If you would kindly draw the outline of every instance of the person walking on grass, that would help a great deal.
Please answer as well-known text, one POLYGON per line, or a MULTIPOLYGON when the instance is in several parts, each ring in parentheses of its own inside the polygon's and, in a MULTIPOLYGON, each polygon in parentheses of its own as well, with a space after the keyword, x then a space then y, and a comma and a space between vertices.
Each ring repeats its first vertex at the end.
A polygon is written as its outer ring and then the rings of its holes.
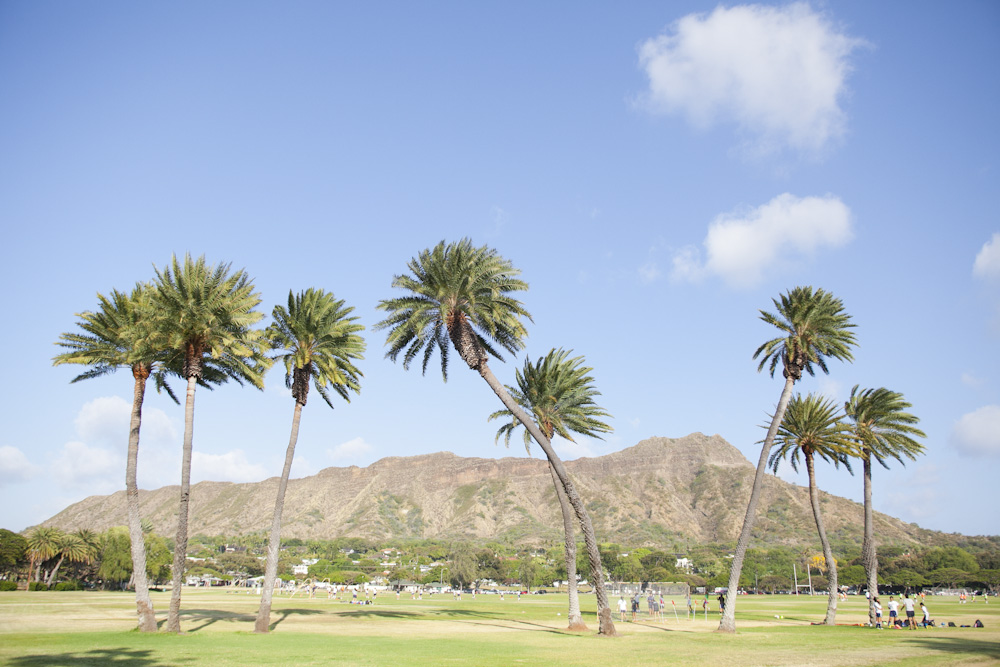
POLYGON ((926 628, 930 623, 929 611, 924 602, 921 600, 920 606, 922 613, 922 625, 926 628))
POLYGON ((904 594, 904 602, 907 618, 907 623, 910 630, 915 629, 915 614, 914 603, 908 594, 904 594))
POLYGON ((626 617, 627 605, 622 595, 618 602, 618 608, 620 615, 620 619, 622 623, 626 622, 626 617))

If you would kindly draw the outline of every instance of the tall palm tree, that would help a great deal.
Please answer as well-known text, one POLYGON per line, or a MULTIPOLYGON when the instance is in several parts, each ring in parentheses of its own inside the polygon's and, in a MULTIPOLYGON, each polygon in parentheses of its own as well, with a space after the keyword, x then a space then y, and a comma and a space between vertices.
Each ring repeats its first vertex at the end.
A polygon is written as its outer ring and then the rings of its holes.
POLYGON ((616 634, 605 590, 598 546, 589 516, 562 463, 537 425, 517 404, 488 367, 489 355, 502 359, 494 344, 513 354, 523 348, 526 331, 521 317, 530 318, 522 303, 511 294, 528 289, 527 283, 517 278, 520 272, 509 261, 487 246, 474 247, 469 239, 455 243, 441 242, 431 249, 423 250, 407 264, 411 274, 394 276, 392 286, 411 292, 406 296, 380 301, 378 308, 390 313, 375 329, 387 329, 388 358, 394 361, 402 354, 404 369, 419 355, 424 373, 436 349, 440 353, 442 373, 446 381, 450 342, 466 364, 484 379, 508 410, 522 423, 546 454, 567 494, 582 528, 592 569, 600 623, 599 634, 616 634))
POLYGON ((914 461, 916 456, 923 453, 925 447, 913 438, 926 436, 916 425, 920 419, 906 411, 912 405, 904 399, 902 394, 885 388, 859 390, 859 386, 855 385, 845 406, 846 415, 853 424, 853 432, 859 447, 858 457, 863 461, 864 481, 864 536, 862 548, 862 558, 865 569, 869 594, 869 612, 870 624, 874 627, 875 615, 873 601, 877 593, 877 557, 873 526, 871 476, 871 463, 872 457, 887 469, 887 460, 891 458, 905 465, 904 457, 914 461))
POLYGON ((175 633, 180 631, 179 615, 181 593, 186 559, 195 392, 198 382, 214 372, 220 381, 232 379, 240 384, 246 383, 263 390, 263 376, 272 361, 266 357, 264 331, 253 327, 263 316, 256 308, 261 300, 245 270, 230 273, 230 264, 208 265, 203 255, 195 260, 187 253, 182 262, 175 256, 164 270, 156 269, 154 302, 158 315, 156 341, 158 348, 182 355, 181 372, 187 382, 179 512, 172 573, 172 588, 166 630, 175 633))
POLYGON ((129 295, 113 289, 109 297, 98 294, 99 309, 78 314, 83 333, 63 333, 57 344, 70 350, 53 358, 54 365, 71 363, 89 366, 89 370, 74 378, 71 383, 112 373, 121 368, 130 368, 134 381, 132 411, 130 420, 125 479, 128 523, 130 535, 137 609, 140 632, 155 632, 157 627, 153 605, 149 595, 146 573, 146 555, 142 536, 138 489, 136 480, 142 409, 147 381, 151 376, 158 391, 163 390, 177 403, 176 398, 166 381, 167 374, 179 374, 178 356, 171 357, 154 347, 151 337, 155 312, 151 307, 151 289, 148 284, 138 283, 129 295))
POLYGON ((773 301, 777 313, 760 311, 760 319, 778 328, 783 334, 762 344, 753 355, 754 359, 761 358, 758 373, 767 366, 772 378, 779 362, 782 364, 785 383, 763 444, 746 513, 731 567, 724 613, 718 630, 725 632, 735 632, 735 619, 734 610, 744 557, 749 544, 770 450, 790 399, 794 383, 799 380, 804 372, 814 375, 814 367, 818 366, 825 374, 829 372, 826 363, 827 358, 852 361, 851 347, 857 345, 850 316, 844 311, 842 301, 826 291, 806 286, 795 288, 773 301))
POLYGON ((66 533, 55 527, 39 526, 27 535, 27 542, 29 561, 29 578, 32 570, 34 574, 34 582, 41 582, 41 567, 44 562, 52 558, 59 553, 60 546, 66 533))
POLYGON ((344 306, 344 301, 335 299, 333 294, 311 288, 297 295, 289 293, 287 309, 279 305, 273 309, 273 322, 266 331, 273 347, 284 351, 280 356, 285 366, 285 381, 295 401, 291 432, 277 493, 270 537, 261 602, 255 624, 255 632, 266 633, 269 629, 273 588, 277 570, 280 542, 280 530, 284 499, 297 440, 302 409, 306 404, 311 380, 320 395, 330 407, 334 407, 329 394, 329 388, 349 403, 349 391, 359 392, 362 374, 353 364, 352 360, 364 358, 365 342, 358 333, 365 328, 355 321, 359 318, 349 316, 354 308, 344 306))
POLYGON ((824 623, 835 626, 838 597, 837 573, 836 564, 823 523, 815 474, 815 459, 819 458, 837 466, 843 464, 850 470, 849 460, 856 452, 849 430, 833 401, 813 394, 803 398, 800 393, 791 399, 775 439, 774 449, 769 460, 769 465, 776 474, 780 463, 786 457, 797 472, 800 456, 804 460, 808 476, 810 501, 825 559, 829 585, 828 605, 824 623))
MULTIPOLYGON (((556 433, 573 442, 571 432, 600 438, 600 433, 609 433, 613 429, 600 419, 612 416, 595 403, 593 398, 601 394, 593 387, 592 368, 583 366, 583 357, 567 358, 571 352, 553 349, 546 357, 540 358, 533 364, 526 358, 523 370, 516 370, 516 387, 507 386, 508 391, 517 404, 532 414, 537 426, 550 441, 556 433)), ((551 463, 549 467, 563 519, 565 539, 565 553, 569 598, 569 630, 586 630, 580 610, 576 578, 576 541, 573 526, 573 510, 551 463)), ((509 446, 510 436, 521 425, 507 409, 492 413, 488 419, 510 419, 498 430, 497 438, 505 436, 505 445, 509 446)), ((530 453, 531 435, 526 429, 523 434, 526 449, 530 453)))

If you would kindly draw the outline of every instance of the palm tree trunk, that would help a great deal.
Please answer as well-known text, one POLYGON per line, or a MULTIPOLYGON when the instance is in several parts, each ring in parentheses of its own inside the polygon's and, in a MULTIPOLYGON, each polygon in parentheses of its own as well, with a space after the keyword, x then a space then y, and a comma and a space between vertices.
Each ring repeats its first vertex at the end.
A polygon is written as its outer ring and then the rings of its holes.
POLYGON ((809 480, 809 488, 810 500, 827 567, 828 583, 828 605, 824 623, 828 625, 835 625, 838 599, 836 565, 822 519, 818 494, 818 490, 815 479, 815 470, 813 454, 807 450, 804 454, 809 480))
POLYGON ((157 625, 153 605, 149 594, 146 567, 146 554, 139 510, 139 497, 137 483, 137 460, 140 435, 141 415, 148 370, 138 365, 132 369, 135 382, 133 404, 130 425, 125 482, 126 486, 127 513, 135 587, 137 612, 140 632, 157 632, 157 625))
POLYGON ((197 384, 196 375, 191 374, 188 379, 185 408, 185 428, 183 446, 180 497, 177 529, 173 562, 171 599, 170 600, 166 630, 173 633, 180 633, 179 615, 181 598, 181 588, 183 584, 186 565, 186 552, 188 537, 189 502, 190 490, 190 473, 192 453, 195 392, 197 384))
POLYGON ((280 544, 280 531, 284 500, 298 436, 302 406, 302 402, 296 401, 295 406, 290 437, 286 452, 286 456, 282 473, 278 488, 270 536, 261 601, 255 624, 254 633, 265 633, 269 631, 271 607, 274 583, 277 573, 280 544))
POLYGON ((725 609, 717 631, 735 633, 735 603, 745 554, 749 544, 753 526, 755 522, 757 506, 762 488, 769 453, 791 397, 795 379, 787 376, 785 384, 769 428, 763 444, 746 513, 731 567, 725 609))
POLYGON ((549 468, 562 514, 565 538, 564 545, 568 595, 568 629, 575 631, 586 631, 587 627, 581 616, 578 592, 576 565, 576 545, 575 532, 573 528, 573 519, 572 508, 551 463, 549 468))
POLYGON ((64 552, 60 557, 56 564, 51 571, 50 571, 46 580, 46 586, 51 587, 55 579, 57 573, 65 557, 64 552))
POLYGON ((480 359, 479 364, 475 367, 504 405, 521 423, 536 441, 545 453, 563 488, 581 526, 590 564, 592 582, 597 600, 599 627, 598 634, 604 636, 617 636, 604 585, 604 579, 598 546, 591 520, 563 464, 552 448, 550 443, 534 422, 513 399, 491 371, 485 359, 480 359))
POLYGON ((878 594, 877 571, 877 557, 873 529, 871 466, 871 457, 866 451, 863 457, 864 479, 864 536, 862 548, 862 558, 866 574, 869 603, 869 620, 873 628, 875 624, 875 616, 874 599, 878 594))

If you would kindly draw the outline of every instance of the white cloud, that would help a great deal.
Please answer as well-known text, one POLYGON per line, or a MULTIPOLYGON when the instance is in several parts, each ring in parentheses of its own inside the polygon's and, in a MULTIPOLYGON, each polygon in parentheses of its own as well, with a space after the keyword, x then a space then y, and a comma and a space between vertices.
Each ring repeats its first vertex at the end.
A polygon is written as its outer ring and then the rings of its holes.
POLYGON ((108 443, 127 443, 131 413, 131 403, 118 396, 97 398, 84 404, 77 416, 74 423, 77 435, 86 442, 102 441, 108 443))
POLYGON ((652 261, 650 261, 639 267, 638 271, 641 281, 647 283, 653 282, 661 277, 662 273, 656 263, 652 261))
POLYGON ((971 373, 962 373, 960 380, 963 384, 969 387, 976 388, 984 386, 985 380, 971 373))
POLYGON ((62 486, 85 489, 90 493, 109 493, 124 487, 124 456, 108 449, 90 446, 82 442, 72 441, 65 444, 51 465, 51 470, 62 486))
POLYGON ((5 445, 0 447, 0 485, 30 480, 40 469, 30 462, 27 457, 19 448, 5 445))
MULTIPOLYGON (((83 405, 74 422, 76 433, 81 440, 92 443, 100 442, 124 449, 128 442, 132 403, 119 396, 97 398, 83 405)), ((145 407, 142 412, 141 441, 156 444, 168 444, 177 441, 177 432, 172 421, 162 409, 145 407)))
POLYGON ((961 453, 973 456, 1000 456, 1000 405, 988 405, 962 416, 955 424, 952 430, 950 441, 951 445, 961 453))
POLYGON ((908 521, 924 521, 939 515, 942 498, 940 490, 942 486, 940 471, 934 464, 923 464, 918 466, 899 483, 894 483, 886 487, 884 505, 880 510, 908 521))
POLYGON ((306 457, 296 455, 293 460, 292 467, 290 473, 290 477, 295 479, 307 477, 317 474, 318 470, 306 457))
POLYGON ((853 236, 850 210, 839 198, 832 196, 800 198, 785 192, 758 208, 719 215, 711 223, 703 244, 707 258, 702 262, 700 250, 692 246, 682 248, 674 254, 672 276, 674 280, 697 282, 708 276, 718 276, 731 286, 748 288, 758 285, 766 277, 805 257, 811 257, 819 249, 825 247, 837 248, 846 244, 853 236))
POLYGON ((372 446, 363 440, 363 438, 358 437, 340 444, 332 448, 327 450, 327 454, 331 460, 337 463, 363 465, 370 462, 370 457, 374 450, 372 446))
POLYGON ((243 482, 259 481, 268 477, 267 471, 263 465, 250 463, 242 450, 236 449, 222 454, 208 454, 200 452, 192 452, 191 476, 193 483, 199 481, 220 481, 243 482))
MULTIPOLYGON (((594 450, 590 443, 582 439, 575 441, 570 441, 560 437, 557 437, 552 440, 552 445, 557 454, 564 460, 572 460, 583 457, 594 457, 598 455, 594 450)), ((536 452, 535 447, 531 451, 536 452)), ((540 453, 541 457, 545 455, 540 453)))
POLYGON ((639 62, 649 79, 649 87, 640 100, 650 111, 683 114, 696 126, 705 127, 721 122, 732 122, 751 138, 756 152, 769 152, 786 145, 797 150, 818 151, 843 134, 846 122, 840 102, 846 91, 845 80, 851 68, 847 60, 852 51, 866 42, 843 34, 827 18, 803 2, 781 7, 759 5, 719 6, 710 14, 690 14, 673 23, 664 34, 647 40, 639 46, 639 62))
POLYGON ((977 277, 984 279, 996 278, 1000 277, 1000 231, 993 234, 990 240, 985 243, 976 256, 973 267, 973 274, 977 277))

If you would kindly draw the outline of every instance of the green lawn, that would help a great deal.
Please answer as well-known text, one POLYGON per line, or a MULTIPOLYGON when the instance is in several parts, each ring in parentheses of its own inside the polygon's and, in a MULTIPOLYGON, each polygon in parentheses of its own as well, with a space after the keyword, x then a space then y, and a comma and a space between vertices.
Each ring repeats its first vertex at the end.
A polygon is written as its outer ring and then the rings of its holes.
MULTIPOLYGON (((460 603, 445 595, 415 600, 383 595, 371 607, 320 598, 276 598, 272 617, 273 633, 261 637, 252 633, 257 597, 223 590, 185 589, 182 613, 183 635, 142 635, 135 630, 134 598, 129 594, 93 592, 0 592, 0 665, 121 665, 135 667, 202 665, 248 667, 252 665, 685 665, 914 665, 983 665, 1000 663, 1000 602, 959 605, 956 598, 928 597, 932 617, 967 624, 982 618, 986 628, 883 630, 846 625, 832 628, 809 625, 822 619, 826 597, 748 596, 739 600, 737 611, 738 633, 734 636, 717 634, 718 610, 692 621, 684 618, 682 605, 676 620, 669 604, 664 620, 616 623, 621 637, 614 639, 597 638, 593 596, 583 597, 590 633, 574 634, 564 631, 566 598, 561 595, 538 595, 501 601, 495 596, 466 597, 460 603)), ((864 597, 852 597, 841 603, 838 619, 843 623, 862 623, 866 618, 864 597)), ((164 619, 169 596, 162 592, 153 595, 159 618, 164 619)))

